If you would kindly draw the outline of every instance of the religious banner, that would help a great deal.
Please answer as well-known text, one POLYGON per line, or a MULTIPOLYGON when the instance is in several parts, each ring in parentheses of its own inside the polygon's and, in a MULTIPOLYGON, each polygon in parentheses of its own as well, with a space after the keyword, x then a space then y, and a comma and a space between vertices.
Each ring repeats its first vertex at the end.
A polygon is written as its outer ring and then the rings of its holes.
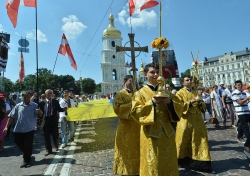
MULTIPOLYGON (((174 50, 162 50, 162 71, 163 75, 162 75, 165 79, 170 78, 179 78, 178 64, 177 63, 175 55, 174 50)), ((159 63, 159 51, 153 51, 151 55, 151 62, 158 63, 159 63)))
POLYGON ((5 72, 8 59, 8 50, 9 48, 5 38, 5 35, 1 34, 0 34, 0 71, 4 71, 5 72))

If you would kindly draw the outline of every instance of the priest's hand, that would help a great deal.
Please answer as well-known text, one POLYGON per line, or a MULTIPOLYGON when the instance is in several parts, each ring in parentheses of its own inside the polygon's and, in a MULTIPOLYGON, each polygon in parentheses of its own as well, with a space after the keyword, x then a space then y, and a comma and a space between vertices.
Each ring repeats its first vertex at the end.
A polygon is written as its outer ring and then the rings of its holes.
POLYGON ((193 103, 197 102, 197 100, 198 99, 194 98, 190 101, 191 104, 195 104, 193 103))

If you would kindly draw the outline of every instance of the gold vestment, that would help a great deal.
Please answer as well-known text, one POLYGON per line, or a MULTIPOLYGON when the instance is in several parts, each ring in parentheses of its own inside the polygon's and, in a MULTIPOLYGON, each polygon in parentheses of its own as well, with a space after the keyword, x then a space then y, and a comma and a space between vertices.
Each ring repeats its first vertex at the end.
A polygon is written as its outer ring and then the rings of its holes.
POLYGON ((177 176, 179 175, 175 141, 175 132, 170 122, 178 121, 181 116, 182 112, 182 102, 174 95, 169 92, 167 92, 171 97, 172 101, 170 104, 172 105, 170 110, 167 105, 162 102, 158 104, 154 105, 152 101, 152 97, 156 94, 156 91, 152 91, 148 86, 145 86, 134 94, 131 114, 134 119, 141 125, 140 138, 140 176, 177 176), (172 115, 171 111, 175 111, 174 115, 172 115))
POLYGON ((114 152, 114 158, 113 173, 119 175, 139 175, 140 155, 140 125, 134 121, 130 115, 132 104, 132 94, 127 92, 126 89, 122 89, 120 92, 116 93, 113 104, 114 111, 119 118, 116 134, 114 152))
POLYGON ((176 133, 176 139, 177 155, 178 159, 182 159, 186 157, 188 157, 194 160, 203 161, 211 161, 210 153, 208 143, 207 129, 206 128, 202 117, 201 110, 205 111, 206 107, 205 103, 202 100, 201 105, 196 104, 192 105, 190 105, 190 101, 197 96, 196 92, 192 91, 190 92, 184 88, 183 88, 178 91, 176 95, 183 103, 183 112, 182 116, 180 120, 177 124, 176 133))

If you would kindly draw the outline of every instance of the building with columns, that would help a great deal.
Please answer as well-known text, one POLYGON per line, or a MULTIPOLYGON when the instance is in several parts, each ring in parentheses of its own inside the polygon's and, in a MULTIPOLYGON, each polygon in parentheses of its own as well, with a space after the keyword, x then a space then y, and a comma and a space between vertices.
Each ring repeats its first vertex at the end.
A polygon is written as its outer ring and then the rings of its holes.
POLYGON ((112 14, 110 14, 109 19, 109 24, 108 28, 103 31, 103 35, 102 40, 103 44, 102 57, 101 67, 102 71, 102 79, 101 86, 102 94, 106 95, 112 93, 117 92, 122 89, 124 85, 123 81, 125 74, 126 76, 125 57, 125 53, 123 52, 117 52, 116 54, 116 45, 118 46, 122 46, 122 41, 121 32, 117 29, 115 28, 114 23, 114 18, 112 14))
MULTIPOLYGON (((210 87, 214 85, 220 85, 221 81, 222 82, 226 85, 228 84, 233 85, 236 80, 240 80, 245 83, 249 83, 250 81, 250 51, 246 46, 246 49, 241 51, 226 53, 220 56, 218 56, 210 58, 206 58, 202 61, 199 61, 198 70, 199 75, 203 87, 210 87)), ((195 73, 194 72, 192 68, 191 71, 191 75, 195 73)))

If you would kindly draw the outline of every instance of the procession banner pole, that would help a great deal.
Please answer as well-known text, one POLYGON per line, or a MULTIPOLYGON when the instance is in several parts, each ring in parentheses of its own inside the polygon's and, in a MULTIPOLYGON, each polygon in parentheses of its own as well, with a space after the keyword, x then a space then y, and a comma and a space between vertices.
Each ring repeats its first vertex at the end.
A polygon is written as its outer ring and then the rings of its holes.
POLYGON ((36 89, 37 95, 37 101, 39 101, 39 90, 38 85, 39 87, 38 78, 38 46, 37 31, 37 1, 35 1, 36 5, 36 9, 35 7, 36 11, 36 67, 37 71, 36 73, 37 81, 36 79, 37 83, 37 91, 36 89))
POLYGON ((151 43, 153 44, 151 44, 153 48, 157 48, 159 51, 159 56, 158 60, 159 64, 159 77, 157 79, 158 84, 158 88, 157 93, 153 96, 156 97, 170 97, 165 91, 165 78, 163 77, 162 66, 162 48, 167 48, 169 45, 169 43, 167 39, 161 36, 162 20, 162 4, 160 0, 160 11, 159 9, 160 16, 159 14, 160 19, 159 30, 160 36, 151 43))

